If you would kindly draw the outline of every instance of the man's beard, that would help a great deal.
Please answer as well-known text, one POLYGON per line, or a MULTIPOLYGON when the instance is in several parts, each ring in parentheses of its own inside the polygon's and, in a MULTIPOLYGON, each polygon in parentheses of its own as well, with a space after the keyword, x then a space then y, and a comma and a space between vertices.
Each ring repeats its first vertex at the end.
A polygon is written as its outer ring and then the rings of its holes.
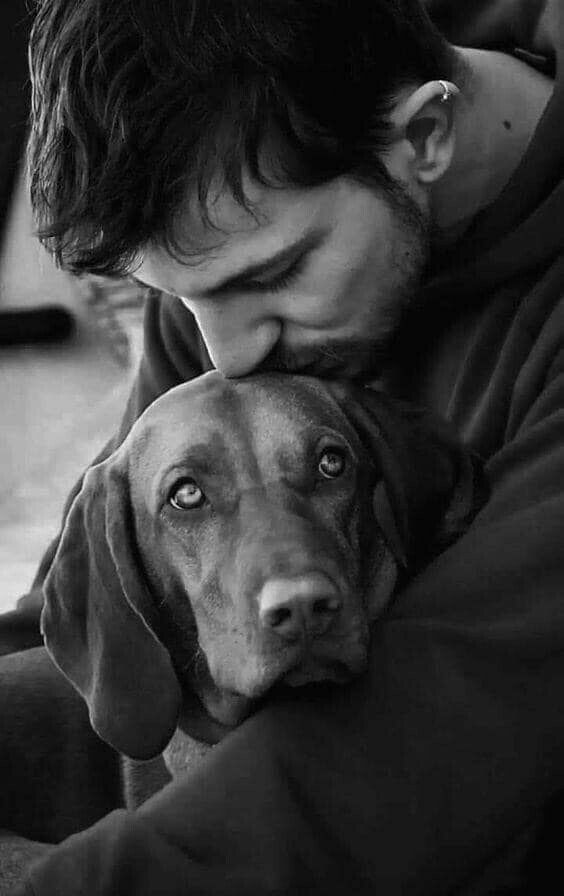
POLYGON ((256 372, 272 371, 330 378, 371 379, 378 375, 386 363, 387 351, 387 340, 363 340, 358 339, 332 339, 308 348, 293 350, 278 343, 260 365, 256 372))
POLYGON ((344 378, 368 381, 376 379, 387 366, 393 341, 405 313, 412 304, 422 279, 423 271, 429 255, 430 229, 429 218, 419 207, 400 183, 392 182, 386 189, 384 196, 392 210, 395 226, 395 238, 392 264, 399 277, 393 295, 388 296, 377 312, 378 318, 369 334, 347 338, 333 338, 319 344, 293 349, 278 342, 260 365, 258 371, 273 371, 331 378, 344 378))

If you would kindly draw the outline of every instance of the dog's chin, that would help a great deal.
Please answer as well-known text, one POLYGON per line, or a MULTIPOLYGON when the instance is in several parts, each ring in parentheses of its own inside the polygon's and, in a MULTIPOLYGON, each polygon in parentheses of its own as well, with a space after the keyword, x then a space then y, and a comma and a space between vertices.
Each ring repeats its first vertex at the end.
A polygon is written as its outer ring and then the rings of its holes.
POLYGON ((350 681, 364 670, 366 664, 359 662, 354 666, 338 661, 323 663, 309 661, 301 664, 284 675, 280 683, 294 688, 316 683, 324 683, 345 684, 350 681))
MULTIPOLYGON (((212 745, 217 744, 237 726, 252 711, 249 706, 246 711, 239 700, 230 705, 225 699, 218 700, 218 695, 214 695, 214 699, 208 699, 205 695, 198 696, 191 690, 184 693, 183 705, 178 725, 183 732, 198 741, 212 745)), ((252 701, 246 701, 249 705, 252 701)))
POLYGON ((252 712, 256 706, 258 701, 236 693, 218 689, 212 694, 208 694, 203 697, 203 702, 206 709, 211 718, 227 729, 231 729, 242 723, 252 712))
POLYGON ((229 688, 216 683, 210 675, 194 684, 197 695, 198 713, 194 705, 185 708, 183 730, 208 743, 217 742, 261 707, 271 694, 285 687, 297 688, 318 683, 344 685, 364 672, 367 664, 367 643, 361 638, 345 651, 341 649, 319 656, 300 651, 295 654, 292 661, 288 658, 272 664, 266 673, 263 665, 260 674, 247 676, 229 688))
POLYGON ((213 695, 207 695, 204 701, 209 715, 222 725, 232 728, 240 724, 268 699, 269 694, 284 686, 295 688, 318 683, 335 684, 346 684, 366 670, 367 656, 366 651, 360 650, 345 661, 335 659, 321 660, 310 657, 304 658, 301 662, 266 682, 262 679, 253 690, 252 697, 228 691, 223 691, 218 688, 213 695))

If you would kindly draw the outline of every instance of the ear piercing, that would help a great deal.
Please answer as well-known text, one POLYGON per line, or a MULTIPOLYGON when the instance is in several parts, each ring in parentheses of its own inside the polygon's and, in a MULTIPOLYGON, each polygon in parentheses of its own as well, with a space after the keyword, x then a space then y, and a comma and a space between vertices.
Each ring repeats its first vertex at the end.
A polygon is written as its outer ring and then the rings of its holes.
POLYGON ((440 103, 446 103, 450 100, 451 96, 451 90, 449 85, 446 81, 439 79, 438 82, 441 86, 443 90, 443 93, 440 99, 440 103))

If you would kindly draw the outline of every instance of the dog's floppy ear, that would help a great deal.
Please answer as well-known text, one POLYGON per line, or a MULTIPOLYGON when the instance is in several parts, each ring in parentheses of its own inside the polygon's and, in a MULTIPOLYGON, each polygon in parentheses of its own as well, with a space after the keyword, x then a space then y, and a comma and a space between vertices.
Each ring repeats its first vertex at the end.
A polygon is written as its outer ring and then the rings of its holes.
POLYGON ((44 586, 45 598, 41 626, 47 648, 55 662, 87 702, 92 726, 99 736, 119 751, 137 759, 152 758, 166 746, 175 728, 181 700, 179 685, 168 653, 151 629, 152 602, 138 561, 126 472, 121 470, 116 455, 89 470, 68 514, 58 549, 44 586))
POLYGON ((402 567, 413 571, 454 542, 466 529, 486 499, 487 491, 480 458, 463 445, 449 424, 433 414, 401 404, 374 388, 334 384, 332 390, 338 402, 382 476, 374 490, 374 513, 391 550, 402 567))

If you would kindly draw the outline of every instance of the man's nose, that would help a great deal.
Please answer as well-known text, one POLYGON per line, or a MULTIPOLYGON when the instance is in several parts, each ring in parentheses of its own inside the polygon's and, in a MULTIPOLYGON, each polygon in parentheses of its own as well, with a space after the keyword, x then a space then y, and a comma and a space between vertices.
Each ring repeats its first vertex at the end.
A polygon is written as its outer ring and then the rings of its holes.
POLYGON ((220 299, 205 299, 190 303, 190 309, 193 313, 214 366, 226 377, 240 377, 250 373, 261 364, 270 353, 278 341, 282 327, 281 322, 273 316, 261 316, 246 308, 242 301, 232 305, 228 299, 224 302, 220 299))

